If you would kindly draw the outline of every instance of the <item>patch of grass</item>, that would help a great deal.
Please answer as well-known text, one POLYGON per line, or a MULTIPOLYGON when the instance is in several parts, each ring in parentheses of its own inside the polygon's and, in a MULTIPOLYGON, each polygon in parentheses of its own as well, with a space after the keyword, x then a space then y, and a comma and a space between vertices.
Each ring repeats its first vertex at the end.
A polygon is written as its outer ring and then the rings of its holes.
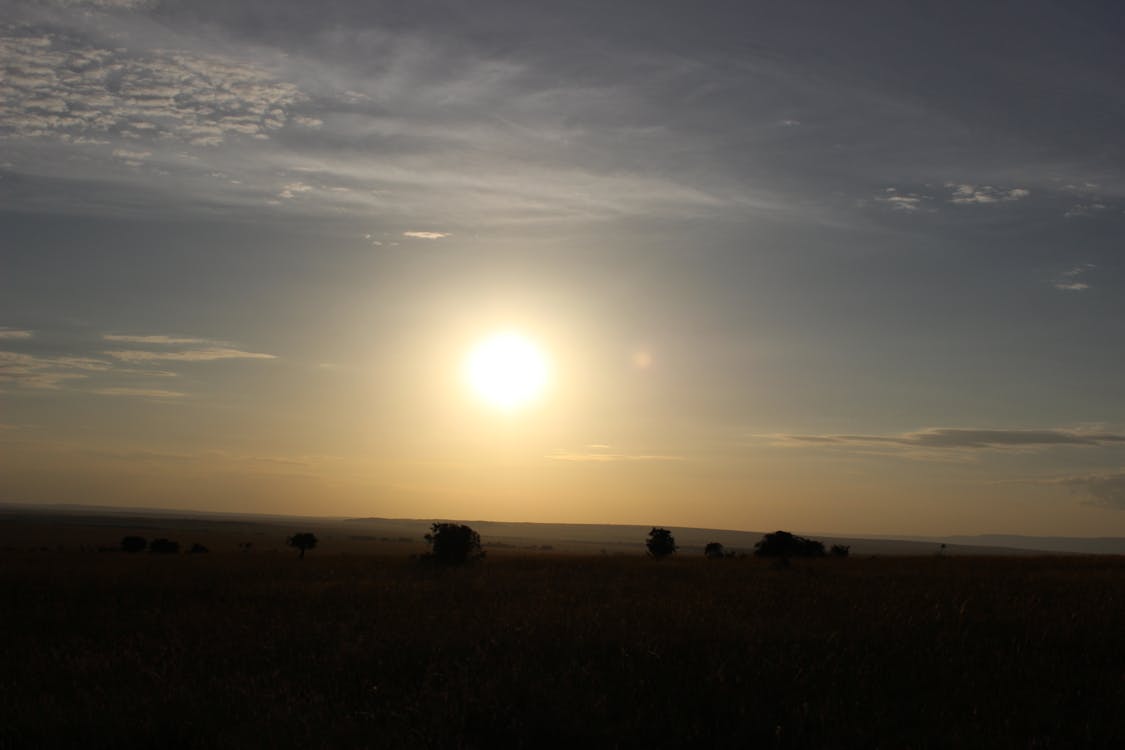
POLYGON ((505 555, 465 569, 421 566, 402 557, 319 555, 300 561, 293 555, 138 556, 70 553, 0 555, 4 613, 0 623, 0 747, 172 744, 176 746, 533 747, 572 741, 602 747, 721 745, 773 747, 1108 746, 1125 735, 1125 560, 1118 558, 831 559, 795 562, 790 570, 773 569, 766 561, 505 555))

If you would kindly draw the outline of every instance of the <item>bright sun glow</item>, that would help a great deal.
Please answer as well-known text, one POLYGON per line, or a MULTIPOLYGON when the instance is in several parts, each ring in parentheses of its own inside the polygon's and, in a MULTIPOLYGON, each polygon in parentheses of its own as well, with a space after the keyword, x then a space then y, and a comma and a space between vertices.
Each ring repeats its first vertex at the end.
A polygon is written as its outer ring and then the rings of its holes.
POLYGON ((532 341, 517 333, 507 332, 495 334, 477 344, 470 352, 465 361, 464 374, 468 384, 475 394, 491 406, 507 411, 517 409, 534 401, 542 394, 547 385, 549 374, 548 361, 542 351, 532 341))

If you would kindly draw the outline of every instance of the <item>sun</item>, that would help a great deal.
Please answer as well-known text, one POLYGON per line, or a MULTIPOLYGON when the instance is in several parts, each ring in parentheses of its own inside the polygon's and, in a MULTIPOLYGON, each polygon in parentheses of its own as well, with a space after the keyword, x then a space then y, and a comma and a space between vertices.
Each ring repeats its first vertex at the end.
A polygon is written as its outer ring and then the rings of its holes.
POLYGON ((475 395, 492 407, 505 411, 512 411, 528 405, 540 398, 546 389, 549 379, 549 362, 541 348, 528 338, 515 332, 496 333, 477 343, 470 351, 465 359, 463 371, 466 382, 475 395))

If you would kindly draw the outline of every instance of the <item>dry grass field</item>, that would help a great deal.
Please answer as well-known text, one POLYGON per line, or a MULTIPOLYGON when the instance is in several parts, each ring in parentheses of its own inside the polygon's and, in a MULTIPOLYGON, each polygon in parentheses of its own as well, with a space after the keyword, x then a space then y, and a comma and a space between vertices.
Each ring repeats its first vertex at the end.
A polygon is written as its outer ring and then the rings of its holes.
POLYGON ((1039 747, 1118 746, 1125 737, 1125 560, 1115 557, 810 559, 783 570, 766 561, 499 555, 467 568, 441 569, 396 556, 326 554, 314 549, 304 561, 279 553, 159 556, 87 552, 1 552, 0 747, 428 747, 649 746, 812 747, 1039 747))

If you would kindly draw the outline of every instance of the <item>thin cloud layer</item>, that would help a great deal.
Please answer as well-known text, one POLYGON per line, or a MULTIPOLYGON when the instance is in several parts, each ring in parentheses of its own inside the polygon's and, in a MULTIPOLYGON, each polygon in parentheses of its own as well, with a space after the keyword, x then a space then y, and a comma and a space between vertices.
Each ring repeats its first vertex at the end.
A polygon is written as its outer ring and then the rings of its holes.
POLYGON ((662 462, 681 461, 685 458, 680 455, 648 453, 636 453, 613 451, 611 446, 598 444, 588 446, 586 451, 578 451, 556 450, 546 457, 555 461, 573 462, 604 463, 629 462, 662 462))
POLYGON ((1079 278, 1097 267, 1092 264, 1087 263, 1081 264, 1061 273, 1052 283, 1055 289, 1062 291, 1077 292, 1084 291, 1090 288, 1089 284, 1079 278))
POLYGON ((892 435, 851 435, 847 434, 807 435, 792 434, 775 436, 783 445, 810 445, 847 447, 852 446, 896 446, 906 448, 944 449, 1011 449, 1053 446, 1097 446, 1125 444, 1125 434, 1111 432, 1061 428, 1051 429, 1014 429, 928 428, 919 431, 892 435))
POLYGON ((1119 510, 1125 510, 1125 473, 1109 473, 1105 474, 1071 477, 1059 480, 1058 483, 1086 496, 1093 505, 1119 510))
POLYGON ((32 338, 34 334, 33 331, 22 329, 15 329, 4 327, 0 327, 0 340, 23 340, 32 338))
POLYGON ((212 340, 194 337, 188 337, 165 335, 136 335, 114 334, 103 334, 102 339, 106 341, 125 343, 160 345, 178 345, 213 344, 217 343, 212 340))
POLYGON ((162 389, 119 387, 108 387, 91 390, 91 392, 99 395, 159 399, 180 399, 186 397, 187 393, 162 389))
POLYGON ((174 351, 134 350, 106 350, 104 354, 121 361, 131 362, 171 361, 190 362, 199 362, 234 359, 276 359, 275 355, 247 351, 231 348, 208 347, 197 349, 174 351))
POLYGON ((404 237, 419 239, 435 240, 445 238, 451 236, 447 233, 429 231, 407 231, 402 233, 404 237))
POLYGON ((1030 190, 1023 188, 1002 189, 987 185, 982 185, 946 183, 946 187, 953 191, 948 201, 958 205, 1003 203, 1021 200, 1031 195, 1030 190))
MULTIPOLYGON (((295 85, 277 79, 261 68, 225 56, 170 49, 155 49, 135 52, 60 33, 33 34, 9 32, 0 37, 0 57, 8 74, 0 82, 0 132, 9 138, 56 140, 73 144, 148 143, 169 142, 198 146, 216 146, 233 137, 265 138, 288 123, 290 109, 303 99, 295 85)), ((154 154, 149 148, 118 146, 111 151, 112 155, 136 166, 154 154)))
POLYGON ((90 357, 44 356, 8 351, 0 351, 0 383, 5 382, 29 388, 46 389, 58 389, 66 382, 88 378, 91 373, 104 372, 112 369, 112 363, 90 357))

